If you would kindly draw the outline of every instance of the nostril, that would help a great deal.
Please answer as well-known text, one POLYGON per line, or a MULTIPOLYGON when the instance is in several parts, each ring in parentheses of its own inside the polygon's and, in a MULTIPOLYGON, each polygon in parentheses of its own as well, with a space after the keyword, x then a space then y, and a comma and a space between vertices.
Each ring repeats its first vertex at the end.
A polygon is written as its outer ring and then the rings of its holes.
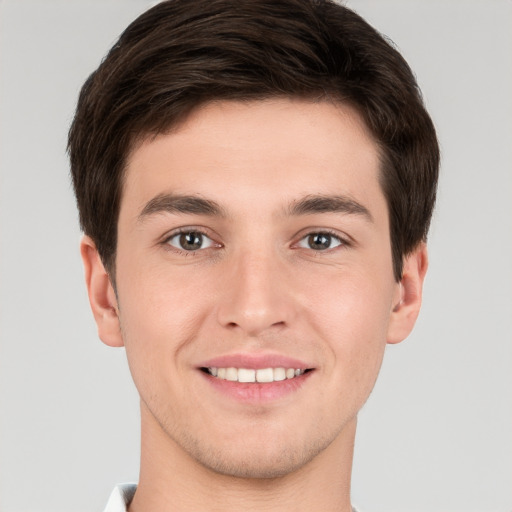
POLYGON ((269 329, 283 328, 288 325, 295 313, 293 301, 281 294, 269 292, 265 294, 242 288, 241 290, 219 298, 216 309, 217 320, 224 327, 231 331, 239 329, 250 336, 256 336, 269 329))

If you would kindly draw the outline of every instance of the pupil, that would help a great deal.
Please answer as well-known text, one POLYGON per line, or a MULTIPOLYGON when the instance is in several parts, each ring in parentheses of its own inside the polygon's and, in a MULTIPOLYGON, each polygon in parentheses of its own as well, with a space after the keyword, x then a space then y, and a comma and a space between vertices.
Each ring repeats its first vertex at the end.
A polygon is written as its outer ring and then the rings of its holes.
POLYGON ((180 236, 180 244, 183 249, 188 250, 196 250, 201 248, 202 242, 202 234, 195 232, 190 232, 188 233, 182 233, 180 236))
POLYGON ((308 244, 312 249, 319 250, 324 250, 329 248, 331 244, 331 235, 318 233, 316 234, 309 235, 308 240, 308 244))

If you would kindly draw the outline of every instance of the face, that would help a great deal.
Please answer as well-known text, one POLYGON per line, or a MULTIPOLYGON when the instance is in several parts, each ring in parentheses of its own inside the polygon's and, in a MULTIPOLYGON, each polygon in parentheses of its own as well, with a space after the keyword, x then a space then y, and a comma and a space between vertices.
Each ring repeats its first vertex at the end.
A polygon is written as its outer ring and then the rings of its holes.
POLYGON ((103 303, 112 303, 110 324, 96 314, 101 338, 109 344, 125 345, 130 368, 143 403, 143 421, 152 423, 167 445, 216 472, 240 476, 278 476, 294 471, 333 447, 346 434, 374 385, 386 342, 402 336, 405 327, 396 318, 404 297, 403 287, 393 277, 387 205, 378 181, 379 161, 378 149, 357 113, 347 106, 282 99, 246 103, 216 102, 199 109, 176 131, 147 140, 133 150, 128 162, 119 219, 116 265, 116 296, 108 286, 103 303))

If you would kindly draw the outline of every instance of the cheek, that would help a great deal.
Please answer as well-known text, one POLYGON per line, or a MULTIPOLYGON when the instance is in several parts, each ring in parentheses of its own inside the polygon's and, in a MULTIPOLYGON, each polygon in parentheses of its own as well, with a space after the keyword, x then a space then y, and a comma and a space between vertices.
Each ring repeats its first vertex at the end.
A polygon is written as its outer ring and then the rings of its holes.
POLYGON ((204 295, 199 288, 197 279, 185 269, 178 270, 171 273, 164 266, 144 267, 135 264, 130 267, 139 270, 135 272, 125 272, 123 287, 119 289, 121 313, 125 324, 136 332, 142 330, 150 332, 158 337, 162 335, 168 337, 171 331, 178 335, 180 331, 192 329, 201 309, 201 303, 204 295))
POLYGON ((174 373, 181 368, 170 368, 180 362, 180 355, 197 335, 198 329, 202 322, 202 315, 206 309, 204 305, 205 295, 197 292, 197 283, 188 278, 185 271, 175 274, 171 277, 158 269, 147 269, 143 272, 132 273, 126 272, 118 281, 124 284, 119 290, 120 321, 129 364, 135 381, 144 382, 151 380, 147 375, 160 375, 160 379, 166 380, 170 373, 174 373))
POLYGON ((386 280, 381 279, 383 274, 351 273, 338 278, 327 280, 322 292, 316 291, 307 308, 316 332, 327 341, 334 366, 343 366, 343 372, 355 379, 364 377, 370 380, 374 379, 379 370, 387 340, 387 334, 390 317, 393 289, 392 279, 386 280))

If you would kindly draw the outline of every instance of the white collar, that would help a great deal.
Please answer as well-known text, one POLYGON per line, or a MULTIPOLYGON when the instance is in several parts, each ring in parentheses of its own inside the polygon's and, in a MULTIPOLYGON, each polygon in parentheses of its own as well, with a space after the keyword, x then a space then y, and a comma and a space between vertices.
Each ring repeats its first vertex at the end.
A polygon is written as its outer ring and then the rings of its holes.
POLYGON ((133 483, 126 483, 117 485, 112 492, 105 508, 103 512, 127 512, 128 507, 133 497, 137 487, 137 484, 133 483))

